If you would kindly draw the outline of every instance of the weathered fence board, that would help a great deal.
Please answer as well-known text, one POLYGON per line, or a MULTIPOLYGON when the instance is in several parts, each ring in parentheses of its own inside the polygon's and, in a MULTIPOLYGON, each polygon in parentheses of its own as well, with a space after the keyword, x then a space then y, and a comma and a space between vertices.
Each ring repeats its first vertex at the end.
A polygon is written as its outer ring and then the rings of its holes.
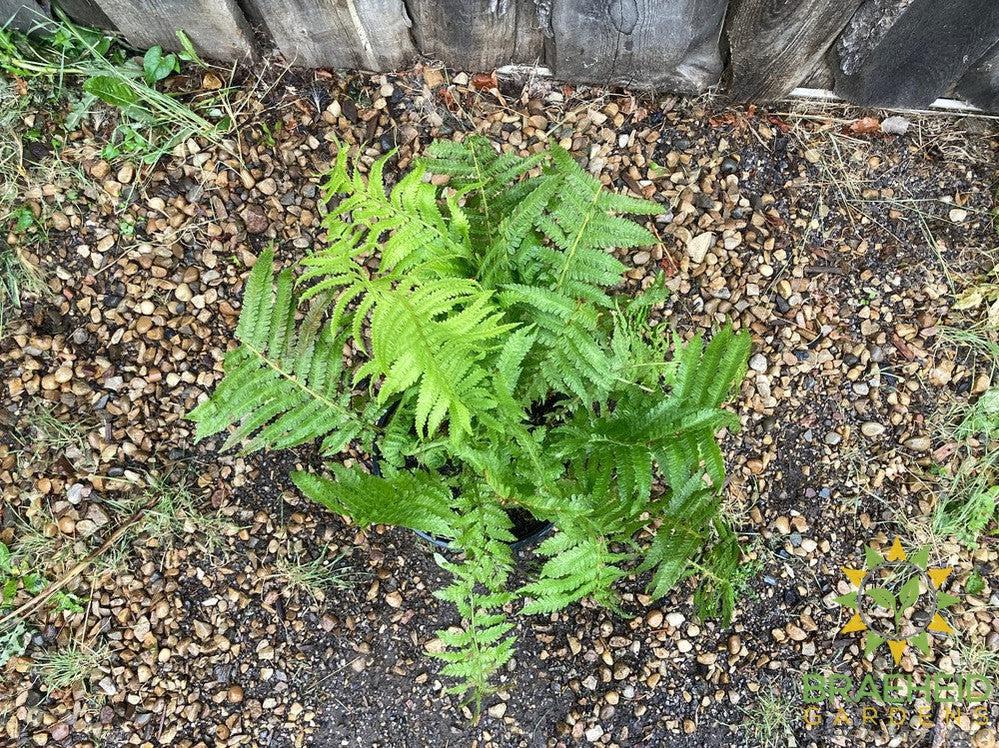
POLYGON ((740 0, 726 24, 731 51, 731 81, 729 93, 736 100, 771 100, 785 95, 802 82, 817 66, 859 4, 859 0, 805 0, 798 2, 763 0, 740 0))
POLYGON ((291 63, 313 67, 351 67, 372 70, 392 70, 408 64, 416 54, 410 34, 410 22, 401 0, 250 0, 272 36, 277 47, 291 63))
POLYGON ((724 0, 566 0, 552 0, 549 15, 542 11, 541 22, 550 29, 548 60, 558 77, 581 82, 663 88, 683 92, 698 92, 717 82, 723 67, 718 44, 726 5, 724 0))
POLYGON ((69 16, 78 22, 88 26, 105 29, 114 28, 113 24, 95 0, 60 0, 59 5, 69 16))
POLYGON ((479 71, 490 70, 508 63, 536 63, 543 56, 543 39, 534 0, 411 0, 407 6, 413 17, 413 34, 420 53, 434 59, 439 59, 451 66, 479 71))
POLYGON ((914 0, 865 54, 859 55, 849 72, 838 70, 835 91, 853 102, 866 105, 921 108, 929 106, 935 99, 947 93, 963 74, 999 40, 999 3, 994 0, 914 0))
POLYGON ((253 49, 252 38, 246 19, 234 0, 99 0, 107 17, 132 45, 142 48, 158 45, 168 49, 179 48, 176 30, 183 30, 197 47, 208 56, 225 59, 241 59, 251 54, 253 49))
POLYGON ((956 88, 956 92, 976 106, 991 111, 999 111, 999 45, 996 45, 963 75, 956 88))
MULTIPOLYGON (((724 27, 730 49, 727 93, 736 100, 768 101, 787 95, 795 86, 830 87, 843 98, 858 104, 924 108, 939 96, 961 95, 984 109, 999 111, 999 0, 61 0, 70 16, 84 23, 119 30, 133 45, 177 48, 176 29, 183 29, 207 57, 225 60, 245 58, 257 42, 278 49, 289 63, 309 67, 340 67, 384 71, 407 67, 421 54, 456 68, 480 72, 511 63, 540 64, 566 82, 628 86, 686 93, 699 92, 718 82, 724 67, 720 36, 724 27), (261 32, 254 38, 249 22, 261 32)), ((0 20, 11 19, 20 28, 30 27, 48 0, 0 0, 0 20)))
POLYGON ((0 26, 10 24, 13 28, 23 31, 27 31, 34 27, 39 21, 44 19, 45 15, 41 7, 31 0, 0 0, 0 26))

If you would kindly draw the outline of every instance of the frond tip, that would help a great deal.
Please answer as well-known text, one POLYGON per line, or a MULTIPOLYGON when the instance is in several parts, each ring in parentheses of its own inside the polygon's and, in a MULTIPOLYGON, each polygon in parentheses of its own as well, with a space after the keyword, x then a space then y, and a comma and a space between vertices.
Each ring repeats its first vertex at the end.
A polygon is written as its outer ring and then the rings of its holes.
POLYGON ((335 339, 330 327, 321 323, 321 307, 315 305, 296 330, 295 315, 297 303, 291 270, 282 271, 275 279, 273 268, 273 249, 268 249, 258 259, 246 283, 243 306, 236 333, 240 346, 225 356, 223 364, 224 377, 211 397, 200 404, 187 415, 196 425, 196 440, 200 440, 236 425, 235 430, 225 440, 223 451, 242 443, 246 453, 262 449, 284 449, 323 438, 323 453, 337 453, 364 428, 361 419, 350 409, 349 394, 343 386, 342 340, 335 339))

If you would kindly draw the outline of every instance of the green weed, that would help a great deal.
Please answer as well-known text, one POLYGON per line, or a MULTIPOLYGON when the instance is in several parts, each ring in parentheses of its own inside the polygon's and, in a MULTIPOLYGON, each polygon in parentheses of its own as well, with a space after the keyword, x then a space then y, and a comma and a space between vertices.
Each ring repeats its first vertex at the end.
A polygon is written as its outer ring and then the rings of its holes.
POLYGON ((341 567, 342 555, 331 559, 327 559, 327 551, 325 547, 318 557, 310 561, 304 561, 298 556, 281 558, 275 563, 276 572, 275 576, 283 580, 290 590, 310 596, 314 599, 322 597, 328 589, 345 589, 351 586, 357 575, 341 567))
POLYGON ((156 86, 177 69, 182 58, 197 58, 189 54, 166 54, 159 46, 148 50, 141 59, 133 59, 128 50, 120 46, 114 37, 101 31, 80 26, 63 16, 60 21, 41 23, 36 34, 29 37, 10 29, 0 30, 0 69, 23 78, 44 77, 52 80, 57 95, 67 90, 64 86, 66 78, 82 78, 82 95, 77 98, 66 121, 67 129, 75 129, 99 100, 120 111, 121 121, 111 141, 112 148, 105 156, 127 155, 152 164, 180 143, 196 135, 218 143, 230 125, 226 123, 214 124, 197 111, 156 86))
POLYGON ((996 483, 996 471, 999 464, 999 452, 992 451, 983 457, 976 458, 970 456, 960 462, 953 474, 945 476, 932 521, 932 531, 937 536, 954 537, 970 548, 977 547, 979 535, 985 531, 994 516, 999 495, 999 487, 996 483))
POLYGON ((932 521, 932 532, 939 536, 953 536, 969 547, 975 547, 982 532, 986 530, 995 515, 999 493, 999 449, 995 448, 999 440, 999 388, 991 388, 980 395, 975 401, 954 407, 942 420, 941 432, 945 440, 957 442, 959 446, 951 469, 945 466, 938 469, 940 493, 932 521))
POLYGON ((976 596, 980 595, 985 589, 985 580, 979 572, 973 571, 969 576, 965 583, 965 592, 967 595, 976 596))
POLYGON ((56 651, 40 653, 34 660, 40 678, 50 691, 64 689, 89 678, 102 666, 109 656, 109 649, 105 646, 94 648, 75 643, 56 651))
POLYGON ((32 635, 26 624, 20 620, 16 621, 0 630, 0 668, 4 667, 11 659, 22 656, 26 651, 32 635))
POLYGON ((797 715, 797 709, 793 701, 780 689, 773 688, 760 692, 756 704, 744 712, 745 718, 742 726, 755 740, 755 744, 765 748, 787 745, 789 737, 792 733, 791 727, 797 715))

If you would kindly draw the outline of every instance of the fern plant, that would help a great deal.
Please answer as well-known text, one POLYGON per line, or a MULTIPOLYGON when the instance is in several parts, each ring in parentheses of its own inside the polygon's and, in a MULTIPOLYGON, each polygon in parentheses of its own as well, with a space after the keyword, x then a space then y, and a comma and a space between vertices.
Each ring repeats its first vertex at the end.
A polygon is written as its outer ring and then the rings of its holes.
POLYGON ((224 359, 224 377, 214 393, 191 413, 200 439, 228 430, 224 448, 281 449, 315 441, 330 464, 326 476, 297 471, 290 477, 305 495, 362 526, 386 523, 448 540, 454 552, 436 559, 454 580, 436 595, 456 607, 461 624, 441 631, 443 670, 477 705, 515 649, 511 615, 550 614, 583 599, 619 609, 618 582, 629 574, 649 573, 649 594, 659 599, 688 577, 699 578, 695 599, 703 610, 730 619, 739 544, 718 513, 726 473, 716 434, 740 422, 722 405, 745 372, 750 337, 723 327, 708 343, 698 336, 685 343, 648 320, 650 310, 666 296, 660 283, 633 298, 615 294, 625 269, 609 250, 654 244, 654 236, 630 217, 661 213, 660 205, 610 191, 558 147, 527 158, 497 151, 482 137, 439 143, 389 190, 384 183, 385 156, 364 176, 341 147, 327 183, 326 246, 300 261, 300 269, 275 272, 273 250, 262 254, 249 276, 236 335, 239 345, 224 359), (536 577, 519 587, 512 583, 515 508, 555 527, 536 550, 544 560, 536 577), (336 456, 349 448, 377 460, 379 470, 342 466, 336 456), (427 173, 448 175, 446 189, 429 183, 427 173))

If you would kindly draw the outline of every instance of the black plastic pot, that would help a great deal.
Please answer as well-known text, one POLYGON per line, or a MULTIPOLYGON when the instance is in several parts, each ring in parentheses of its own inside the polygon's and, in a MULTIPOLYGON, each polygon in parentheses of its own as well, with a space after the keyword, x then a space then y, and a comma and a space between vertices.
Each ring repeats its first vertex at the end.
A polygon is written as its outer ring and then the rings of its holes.
MULTIPOLYGON (((512 532, 516 539, 509 544, 514 551, 521 550, 535 544, 548 535, 554 530, 554 525, 550 522, 537 519, 526 510, 515 507, 507 511, 513 523, 512 532)), ((417 530, 413 530, 416 535, 442 550, 456 550, 449 539, 436 536, 417 530)), ((373 451, 370 461, 369 468, 372 475, 381 477, 380 462, 380 455, 377 451, 373 451)), ((378 421, 378 426, 384 427, 397 406, 397 402, 388 407, 378 421)), ((542 407, 542 413, 552 407, 552 403, 545 403, 542 407)), ((562 398, 558 397, 552 402, 556 403, 562 398)))
MULTIPOLYGON (((515 551, 524 549, 540 541, 554 530, 554 525, 550 522, 537 519, 526 510, 516 508, 507 511, 513 523, 512 531, 516 539, 508 544, 515 551)), ((413 530, 418 536, 443 550, 453 550, 454 548, 448 539, 437 537, 419 530, 413 530)))
MULTIPOLYGON (((517 540, 509 543, 513 550, 521 550, 534 544, 552 532, 554 525, 550 522, 537 519, 527 511, 519 508, 514 508, 507 511, 513 523, 512 531, 517 540)), ((412 530, 415 534, 441 550, 454 550, 450 540, 429 534, 419 530, 412 530)), ((372 475, 381 477, 379 455, 375 452, 371 457, 369 468, 372 475)))

